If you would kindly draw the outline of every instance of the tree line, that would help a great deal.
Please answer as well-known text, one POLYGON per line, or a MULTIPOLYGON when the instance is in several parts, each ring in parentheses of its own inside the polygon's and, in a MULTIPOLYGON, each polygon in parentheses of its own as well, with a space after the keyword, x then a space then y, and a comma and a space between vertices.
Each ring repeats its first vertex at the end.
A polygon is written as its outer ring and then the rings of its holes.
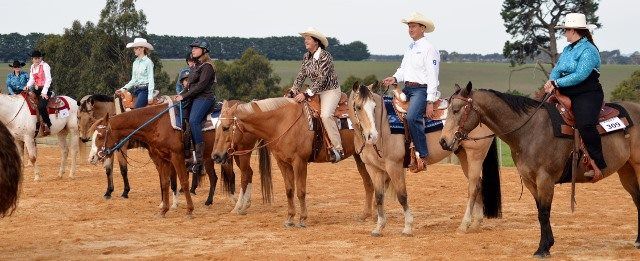
MULTIPOLYGON (((303 43, 303 38, 299 36, 284 36, 280 37, 252 38, 228 37, 202 37, 211 43, 213 57, 224 60, 234 60, 240 58, 246 49, 251 48, 266 56, 270 60, 300 60, 306 50, 303 43)), ((26 35, 15 33, 0 34, 0 61, 9 62, 16 59, 24 61, 40 40, 47 38, 56 36, 39 33, 33 33, 26 35)), ((196 37, 161 35, 147 34, 148 41, 154 45, 156 55, 161 59, 183 59, 190 50, 188 46, 196 37)), ((335 38, 328 37, 329 43, 328 48, 331 52, 335 60, 357 61, 369 59, 370 55, 366 44, 360 41, 356 41, 346 44, 342 44, 335 38)))

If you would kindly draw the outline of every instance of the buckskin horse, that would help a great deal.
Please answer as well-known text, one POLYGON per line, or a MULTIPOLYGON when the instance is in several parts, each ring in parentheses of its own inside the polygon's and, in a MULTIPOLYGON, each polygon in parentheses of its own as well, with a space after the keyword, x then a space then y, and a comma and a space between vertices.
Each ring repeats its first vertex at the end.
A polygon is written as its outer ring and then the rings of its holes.
MULTIPOLYGON (((565 165, 573 150, 574 141, 570 139, 556 138, 553 131, 549 111, 537 109, 543 105, 538 101, 524 97, 507 94, 491 90, 473 90, 470 81, 466 88, 457 91, 452 98, 447 120, 442 134, 441 143, 443 148, 455 150, 470 130, 481 124, 486 125, 499 137, 509 145, 518 171, 526 187, 534 197, 538 212, 538 219, 541 231, 539 246, 534 255, 538 257, 550 256, 550 248, 555 244, 550 221, 551 208, 555 184, 562 182, 565 165)), ((617 171, 622 185, 630 195, 638 210, 640 210, 640 129, 635 125, 623 131, 614 132, 602 137, 603 153, 608 167, 601 171, 605 178, 617 171)), ((640 123, 640 105, 621 101, 618 105, 625 109, 633 122, 640 123)), ((575 182, 590 182, 591 179, 581 174, 576 176, 575 182)), ((584 173, 585 167, 580 163, 577 173, 584 173)), ((640 232, 634 245, 640 249, 640 232)), ((638 217, 640 225, 640 211, 638 217)))
MULTIPOLYGON (((352 87, 352 91, 349 98, 349 114, 356 131, 355 144, 361 151, 361 156, 374 184, 377 213, 377 223, 370 235, 375 236, 380 236, 386 223, 384 207, 385 190, 390 183, 395 191, 398 200, 403 208, 405 219, 405 224, 402 235, 412 235, 413 216, 409 207, 406 188, 404 163, 405 157, 405 136, 400 134, 391 134, 390 125, 387 119, 387 110, 383 104, 382 97, 371 90, 377 83, 367 86, 361 85, 356 82, 352 87)), ((499 185, 499 174, 496 145, 490 138, 471 142, 465 142, 456 153, 460 160, 464 174, 468 179, 468 192, 469 196, 465 214, 459 229, 464 232, 470 228, 474 229, 479 227, 484 215, 490 218, 500 217, 501 211, 500 191, 495 185, 499 185)), ((452 153, 442 149, 438 142, 440 135, 440 130, 426 134, 429 154, 427 158, 427 164, 433 164, 439 162, 452 153)), ((472 133, 479 135, 490 135, 491 131, 485 127, 477 127, 472 133)))
MULTIPOLYGON (((35 140, 37 133, 37 116, 34 115, 36 108, 33 112, 27 101, 22 95, 12 95, 0 94, 0 121, 5 124, 15 139, 21 156, 22 154, 22 148, 26 147, 30 161, 33 165, 34 171, 34 180, 40 180, 40 170, 36 163, 37 155, 37 150, 35 140)), ((66 96, 58 96, 69 108, 63 113, 50 114, 51 124, 51 135, 56 135, 61 149, 62 157, 59 172, 59 177, 63 177, 69 153, 71 151, 71 169, 69 173, 70 178, 75 177, 79 141, 78 138, 78 128, 77 117, 78 107, 75 100, 66 96), (70 147, 67 141, 67 136, 70 136, 70 147)))
POLYGON ((22 169, 21 156, 18 152, 18 148, 14 142, 14 138, 4 124, 0 122, 0 217, 12 214, 16 207, 19 194, 20 183, 22 179, 22 169))

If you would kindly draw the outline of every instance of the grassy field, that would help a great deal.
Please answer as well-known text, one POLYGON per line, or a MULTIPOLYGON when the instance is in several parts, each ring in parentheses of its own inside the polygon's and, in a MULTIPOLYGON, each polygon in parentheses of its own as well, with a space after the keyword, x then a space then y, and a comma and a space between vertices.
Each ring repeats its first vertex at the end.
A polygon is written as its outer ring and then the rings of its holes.
MULTIPOLYGON (((509 74, 512 68, 507 64, 469 63, 444 63, 440 69, 440 91, 445 95, 450 95, 456 82, 464 86, 469 80, 473 82, 475 88, 486 88, 506 91, 509 87, 509 74)), ((361 77, 373 74, 380 80, 394 73, 400 62, 379 62, 363 61, 359 62, 343 61, 336 61, 335 64, 340 82, 350 75, 361 77)), ((610 93, 622 80, 626 79, 636 70, 640 70, 640 66, 624 65, 603 65, 601 81, 605 90, 606 98, 610 97, 610 93)), ((531 70, 525 70, 512 73, 511 88, 526 94, 530 94, 543 84, 546 79, 542 72, 531 70)), ((300 61, 272 61, 274 72, 282 78, 281 85, 286 86, 291 84, 299 69, 300 61)), ((163 60, 163 70, 170 74, 171 80, 175 78, 180 68, 185 65, 183 60, 163 60)), ((508 146, 502 142, 502 164, 506 166, 514 166, 508 146)), ((6 82, 6 76, 12 69, 5 65, 0 67, 0 72, 2 83, 6 82)), ((3 83, 1 92, 6 93, 6 87, 3 83)))

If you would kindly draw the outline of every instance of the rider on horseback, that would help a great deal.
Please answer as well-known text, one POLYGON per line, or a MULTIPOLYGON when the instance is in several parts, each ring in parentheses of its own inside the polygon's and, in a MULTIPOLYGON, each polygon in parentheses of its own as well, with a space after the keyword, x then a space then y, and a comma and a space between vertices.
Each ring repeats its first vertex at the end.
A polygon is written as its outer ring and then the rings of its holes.
POLYGON ((43 59, 44 54, 37 50, 31 52, 32 64, 30 68, 29 80, 23 90, 26 91, 32 86, 34 86, 34 92, 38 98, 38 111, 45 125, 43 127, 43 135, 46 136, 50 134, 51 123, 47 109, 48 100, 52 92, 49 88, 52 82, 51 71, 50 67, 43 59))
POLYGON ((438 89, 439 82, 438 78, 440 59, 439 51, 425 38, 424 34, 433 32, 435 28, 434 23, 419 13, 415 13, 409 18, 401 21, 408 25, 408 30, 410 37, 414 40, 406 51, 400 66, 394 75, 383 80, 385 86, 396 84, 404 81, 404 87, 403 92, 409 100, 409 106, 406 117, 407 123, 415 148, 419 155, 420 159, 424 162, 421 166, 425 166, 428 153, 425 132, 424 112, 426 107, 427 113, 427 117, 434 118, 434 110, 433 103, 438 100, 440 93, 438 89))
POLYGON ((291 90, 296 94, 308 76, 311 81, 311 87, 304 93, 297 94, 294 98, 299 103, 316 94, 320 95, 321 111, 320 117, 327 133, 330 141, 333 146, 333 150, 330 156, 333 163, 338 162, 344 158, 344 154, 340 136, 334 113, 340 100, 341 93, 331 54, 325 50, 328 45, 328 40, 322 33, 313 28, 309 28, 307 31, 300 33, 304 38, 305 47, 309 51, 304 54, 301 68, 295 80, 291 90))
POLYGON ((178 79, 175 86, 176 94, 180 94, 185 88, 186 86, 182 83, 184 78, 181 77, 186 74, 187 75, 191 68, 195 66, 196 60, 191 55, 191 53, 188 53, 185 60, 187 64, 187 67, 182 68, 179 73, 178 75, 178 79))
POLYGON ((556 65, 551 72, 550 79, 544 86, 545 92, 550 93, 556 89, 570 98, 575 119, 575 125, 587 149, 588 153, 599 169, 585 173, 585 176, 600 176, 601 170, 607 167, 602 151, 601 139, 597 129, 599 115, 604 99, 603 89, 599 81, 600 74, 599 70, 601 62, 600 55, 589 30, 596 27, 592 25, 587 25, 585 15, 580 13, 569 13, 565 19, 565 24, 555 27, 564 31, 565 36, 570 44, 564 48, 556 65))
POLYGON ((25 64, 16 60, 8 66, 12 68, 12 70, 7 76, 6 84, 8 91, 10 95, 19 94, 21 93, 24 87, 28 81, 29 77, 28 73, 21 70, 21 69, 25 64))
POLYGON ((214 89, 214 85, 216 81, 215 69, 212 60, 209 55, 210 49, 209 42, 198 39, 190 44, 192 57, 196 59, 195 66, 192 67, 188 77, 188 87, 175 97, 177 101, 186 100, 189 104, 191 110, 187 109, 192 138, 195 145, 195 158, 190 161, 193 173, 200 171, 203 163, 204 144, 204 140, 202 132, 202 124, 215 102, 214 89))
POLYGON ((151 59, 147 56, 151 50, 154 50, 153 46, 145 39, 141 38, 135 38, 133 42, 127 44, 127 48, 133 48, 136 58, 133 63, 131 80, 123 87, 116 91, 116 95, 119 95, 121 92, 135 88, 133 93, 136 97, 135 108, 142 108, 153 102, 153 93, 155 85, 154 80, 154 65, 151 59))

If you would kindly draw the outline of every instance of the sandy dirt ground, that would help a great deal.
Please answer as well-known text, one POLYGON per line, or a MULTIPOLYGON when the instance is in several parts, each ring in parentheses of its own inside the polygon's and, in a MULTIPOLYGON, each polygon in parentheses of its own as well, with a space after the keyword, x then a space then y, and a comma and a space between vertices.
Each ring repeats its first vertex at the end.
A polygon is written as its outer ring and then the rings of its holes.
MULTIPOLYGON (((40 147, 43 181, 33 182, 33 168, 25 166, 25 178, 17 211, 11 216, 0 220, 0 260, 31 259, 167 259, 177 257, 196 259, 276 259, 492 259, 530 259, 538 244, 539 229, 533 197, 525 190, 520 200, 521 182, 514 168, 502 168, 503 219, 485 220, 482 229, 465 234, 456 232, 466 204, 466 180, 459 166, 446 164, 431 165, 426 173, 407 175, 409 202, 415 217, 413 237, 402 237, 403 219, 401 207, 393 197, 387 197, 388 222, 382 238, 372 238, 369 233, 374 227, 373 219, 362 222, 356 220, 362 209, 364 194, 361 181, 352 158, 336 164, 310 164, 307 195, 309 214, 307 228, 284 228, 286 201, 281 174, 274 164, 275 203, 269 205, 261 203, 258 175, 254 176, 255 186, 252 205, 245 216, 229 213, 234 205, 219 189, 212 207, 203 206, 208 185, 200 188, 195 198, 196 207, 193 220, 185 218, 184 197, 180 198, 181 206, 169 211, 165 219, 157 216, 160 198, 158 175, 145 151, 135 150, 131 152, 135 161, 129 169, 132 189, 129 200, 120 198, 122 183, 117 169, 114 174, 116 189, 112 200, 102 198, 106 184, 103 168, 86 164, 86 151, 80 155, 77 178, 56 178, 59 155, 57 147, 40 147)), ((552 258, 579 260, 640 259, 640 250, 633 247, 637 229, 636 211, 629 195, 622 188, 616 175, 594 185, 578 185, 577 212, 572 214, 569 205, 570 185, 557 186, 552 212, 555 246, 551 249, 552 258)))

